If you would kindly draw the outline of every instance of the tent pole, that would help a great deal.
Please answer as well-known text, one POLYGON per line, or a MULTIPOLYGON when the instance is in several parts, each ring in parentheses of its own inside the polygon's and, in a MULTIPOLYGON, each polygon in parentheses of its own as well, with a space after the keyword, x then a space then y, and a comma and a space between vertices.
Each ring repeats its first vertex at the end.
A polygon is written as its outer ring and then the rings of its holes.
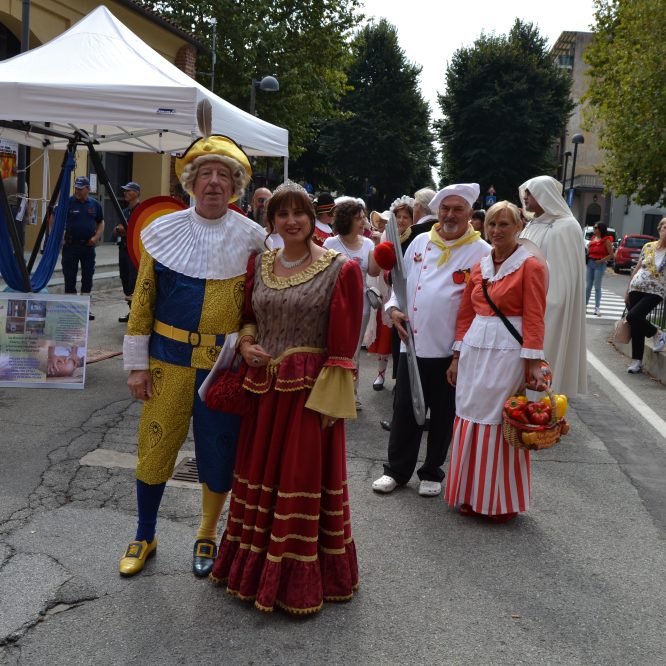
POLYGON ((283 182, 286 182, 288 179, 288 158, 286 155, 283 159, 283 182))
POLYGON ((17 231, 17 227, 8 200, 3 180, 0 177, 0 205, 4 211, 6 223, 17 264, 22 276, 23 282, 23 289, 25 293, 33 292, 23 252, 23 248, 17 231))
POLYGON ((67 159, 68 155, 74 150, 74 140, 70 140, 70 142, 64 153, 63 160, 58 178, 54 188, 49 202, 46 208, 38 235, 32 250, 27 269, 29 274, 33 267, 47 229, 50 217, 56 202, 60 188, 67 159))
POLYGON ((119 216, 120 220, 124 219, 123 211, 115 195, 115 191, 111 185, 107 174, 100 158, 91 142, 86 142, 87 147, 96 172, 108 190, 112 206, 119 216))

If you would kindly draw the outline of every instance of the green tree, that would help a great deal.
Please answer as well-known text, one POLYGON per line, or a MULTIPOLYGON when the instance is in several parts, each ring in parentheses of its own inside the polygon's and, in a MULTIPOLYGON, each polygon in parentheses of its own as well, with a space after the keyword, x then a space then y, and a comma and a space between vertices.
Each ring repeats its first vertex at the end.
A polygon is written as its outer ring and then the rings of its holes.
POLYGON ((574 105, 569 96, 571 83, 568 75, 560 70, 549 53, 546 41, 535 26, 516 20, 508 35, 499 36, 482 34, 472 46, 456 50, 446 73, 446 92, 438 97, 443 117, 437 124, 442 150, 442 182, 479 182, 483 193, 491 184, 495 187, 499 199, 516 199, 518 185, 533 176, 551 172, 554 166, 554 144, 563 131, 574 105))
POLYGON ((430 126, 430 109, 420 92, 418 78, 422 68, 407 61, 404 51, 399 46, 396 28, 383 19, 376 24, 372 23, 359 30, 352 43, 353 60, 347 72, 350 90, 340 102, 342 117, 323 122, 318 138, 297 168, 310 167, 315 169, 315 174, 304 172, 312 178, 323 177, 329 186, 337 186, 346 193, 368 198, 373 206, 385 206, 397 196, 413 193, 416 189, 432 184, 431 168, 435 163, 432 132, 430 126))
MULTIPOLYGON (((349 65, 351 30, 359 19, 357 11, 361 0, 283 0, 279 3, 268 0, 205 0, 196 4, 186 0, 144 0, 143 4, 193 34, 206 43, 212 45, 212 28, 209 18, 216 17, 216 44, 215 93, 242 109, 249 110, 251 81, 269 74, 278 78, 280 85, 279 93, 257 93, 255 110, 260 118, 290 130, 290 155, 297 158, 314 134, 313 119, 329 117, 336 112, 336 104, 347 89, 345 69, 349 65)), ((209 87, 211 63, 209 55, 201 55, 198 64, 200 82, 209 87)))
POLYGON ((594 37, 583 55, 589 65, 590 85, 584 100, 587 104, 585 115, 588 127, 598 131, 600 148, 605 149, 603 163, 598 169, 607 189, 617 194, 624 194, 640 204, 666 205, 666 107, 663 100, 666 87, 666 44, 655 28, 666 26, 666 3, 662 0, 596 0, 594 37))

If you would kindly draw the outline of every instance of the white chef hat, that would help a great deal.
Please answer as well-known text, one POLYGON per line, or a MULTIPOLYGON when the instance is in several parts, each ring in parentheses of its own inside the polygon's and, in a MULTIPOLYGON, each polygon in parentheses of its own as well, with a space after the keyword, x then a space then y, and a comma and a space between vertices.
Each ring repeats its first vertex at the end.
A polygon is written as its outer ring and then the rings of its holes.
POLYGON ((466 183, 462 184, 455 184, 449 185, 438 191, 429 204, 432 211, 436 214, 443 199, 449 196, 457 195, 463 198, 472 206, 479 196, 480 192, 480 186, 476 183, 466 183))

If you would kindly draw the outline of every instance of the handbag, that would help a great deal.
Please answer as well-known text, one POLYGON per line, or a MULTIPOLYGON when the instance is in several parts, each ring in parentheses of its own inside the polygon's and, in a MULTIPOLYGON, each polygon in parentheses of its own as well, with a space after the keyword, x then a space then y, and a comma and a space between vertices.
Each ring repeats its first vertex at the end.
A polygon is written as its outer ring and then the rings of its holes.
POLYGON ((380 308, 383 304, 383 299, 381 293, 378 288, 374 287, 366 287, 365 293, 371 307, 371 308, 376 309, 380 308))
POLYGON ((228 368, 221 370, 207 391, 205 401, 206 406, 210 409, 234 415, 243 416, 249 413, 251 404, 250 396, 243 386, 244 381, 248 366, 239 354, 236 355, 228 368))
POLYGON ((627 308, 625 308, 620 320, 615 323, 614 328, 613 341, 618 344, 628 344, 631 340, 631 328, 629 323, 626 318, 627 314, 627 308))

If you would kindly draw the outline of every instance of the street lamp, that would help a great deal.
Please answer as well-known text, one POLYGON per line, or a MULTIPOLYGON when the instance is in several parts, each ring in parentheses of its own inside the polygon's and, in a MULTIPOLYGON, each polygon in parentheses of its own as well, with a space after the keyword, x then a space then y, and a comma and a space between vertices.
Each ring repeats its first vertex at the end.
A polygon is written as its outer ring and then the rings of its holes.
POLYGON ((574 178, 576 165, 577 153, 579 144, 584 144, 584 136, 581 134, 575 134, 572 138, 572 142, 574 146, 571 177, 570 184, 570 190, 573 190, 574 184, 574 178))
POLYGON ((571 151, 566 151, 564 154, 565 158, 563 171, 562 176, 562 195, 566 194, 565 193, 566 187, 566 178, 568 162, 572 154, 571 151))
POLYGON ((210 88, 211 92, 214 92, 214 79, 215 75, 216 55, 216 46, 217 20, 214 16, 210 19, 210 23, 212 27, 212 49, 211 70, 210 74, 211 80, 211 84, 210 88))
POLYGON ((260 80, 256 79, 252 79, 251 85, 250 104, 249 113, 254 116, 255 115, 256 93, 257 89, 268 92, 274 92, 279 91, 279 81, 274 77, 269 75, 264 77, 260 80))

